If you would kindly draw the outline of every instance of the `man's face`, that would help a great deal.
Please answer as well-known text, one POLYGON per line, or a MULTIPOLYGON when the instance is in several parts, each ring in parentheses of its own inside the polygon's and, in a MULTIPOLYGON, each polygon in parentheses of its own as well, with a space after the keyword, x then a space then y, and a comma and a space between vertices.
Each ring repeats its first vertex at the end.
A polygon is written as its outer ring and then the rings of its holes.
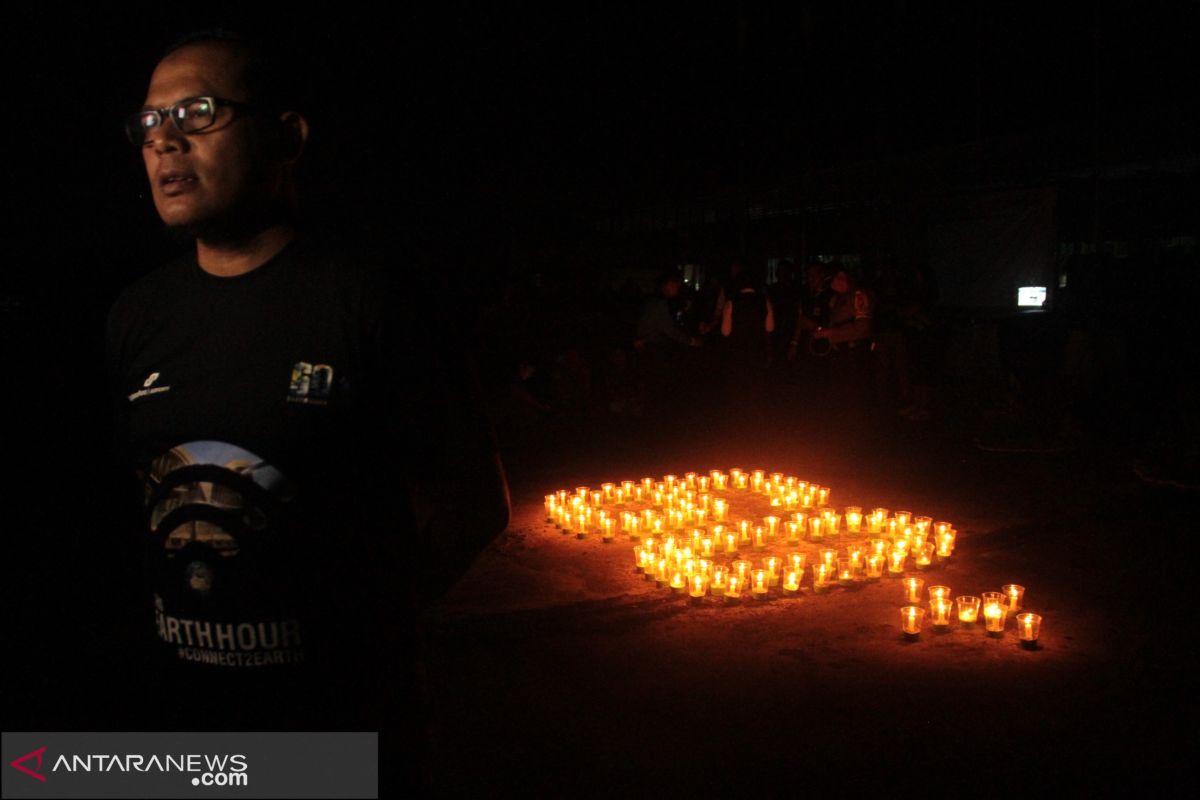
MULTIPOLYGON (((157 212, 168 226, 200 231, 229 228, 241 216, 258 212, 272 202, 278 178, 271 166, 272 160, 263 157, 263 132, 257 118, 225 106, 218 106, 215 124, 201 131, 184 135, 167 119, 150 133, 142 152, 157 212)), ((168 55, 159 63, 152 76, 144 104, 145 108, 166 108, 188 97, 209 96, 241 102, 250 101, 242 76, 243 59, 233 47, 219 42, 204 42, 186 46, 168 55)))

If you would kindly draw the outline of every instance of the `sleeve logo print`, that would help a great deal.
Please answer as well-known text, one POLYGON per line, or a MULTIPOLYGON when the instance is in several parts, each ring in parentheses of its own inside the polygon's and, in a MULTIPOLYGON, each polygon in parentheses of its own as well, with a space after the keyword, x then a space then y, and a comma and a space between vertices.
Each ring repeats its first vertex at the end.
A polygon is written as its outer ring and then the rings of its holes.
POLYGON ((333 368, 325 364, 314 365, 303 361, 295 363, 292 369, 287 399, 289 403, 320 405, 327 405, 333 382, 333 368))

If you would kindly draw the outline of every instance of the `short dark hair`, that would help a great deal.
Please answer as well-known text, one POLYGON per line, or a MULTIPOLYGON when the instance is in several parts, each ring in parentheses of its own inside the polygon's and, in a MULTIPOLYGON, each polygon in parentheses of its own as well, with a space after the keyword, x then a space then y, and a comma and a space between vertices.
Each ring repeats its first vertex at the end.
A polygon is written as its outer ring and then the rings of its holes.
POLYGON ((246 60, 243 79, 250 94, 249 101, 273 110, 306 112, 308 104, 308 89, 305 78, 306 72, 303 61, 292 48, 287 47, 277 40, 228 29, 216 27, 192 31, 177 39, 167 46, 160 57, 160 61, 175 52, 193 44, 208 43, 225 44, 237 50, 246 60))

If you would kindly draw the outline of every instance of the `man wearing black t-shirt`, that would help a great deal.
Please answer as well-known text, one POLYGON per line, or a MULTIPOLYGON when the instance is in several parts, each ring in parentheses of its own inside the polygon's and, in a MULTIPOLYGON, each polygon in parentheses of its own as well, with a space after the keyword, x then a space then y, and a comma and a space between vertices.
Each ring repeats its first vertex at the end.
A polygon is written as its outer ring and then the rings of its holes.
POLYGON ((130 139, 140 146, 157 211, 167 225, 193 235, 195 251, 128 287, 110 311, 106 346, 124 462, 142 478, 147 512, 144 706, 151 729, 386 729, 412 705, 413 606, 448 585, 508 522, 507 486, 460 359, 426 334, 429 329, 370 266, 310 241, 293 226, 294 168, 308 136, 308 124, 279 90, 279 68, 239 37, 217 33, 194 38, 166 53, 151 77, 144 107, 126 123, 130 139), (473 503, 447 502, 456 486, 471 485, 473 503))

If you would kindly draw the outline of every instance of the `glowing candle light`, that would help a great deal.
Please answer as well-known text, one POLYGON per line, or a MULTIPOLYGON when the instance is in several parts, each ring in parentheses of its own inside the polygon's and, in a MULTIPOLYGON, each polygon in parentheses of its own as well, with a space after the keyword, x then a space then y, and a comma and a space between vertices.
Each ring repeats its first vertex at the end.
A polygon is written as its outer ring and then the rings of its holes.
POLYGON ((939 559, 943 561, 951 556, 953 552, 955 541, 955 532, 952 530, 941 532, 936 535, 937 547, 937 555, 939 559))
POLYGON ((782 563, 782 559, 777 556, 769 556, 763 559, 763 567, 766 571, 768 580, 768 585, 773 587, 778 585, 780 580, 780 572, 782 563))
POLYGON ((928 535, 931 531, 933 521, 931 517, 925 516, 915 516, 912 522, 915 528, 922 533, 928 535))
POLYGON ((938 597, 930 601, 930 610, 931 622, 935 627, 944 628, 948 627, 951 621, 952 610, 953 606, 950 600, 943 597, 938 597))
POLYGON ((738 491, 744 491, 748 489, 749 480, 747 475, 743 473, 740 473, 735 476, 731 474, 731 479, 733 482, 733 488, 738 491))
POLYGON ((882 577, 887 561, 885 556, 873 552, 866 556, 866 577, 869 582, 878 582, 882 577))
POLYGON ((590 487, 583 486, 575 488, 575 497, 585 501, 588 499, 590 492, 590 487))
POLYGON ((585 539, 587 535, 588 521, 588 515, 582 512, 577 515, 575 522, 576 537, 579 539, 585 539))
POLYGON ((810 533, 810 539, 815 542, 823 541, 823 532, 825 521, 821 518, 815 516, 809 519, 810 533))
POLYGON ((657 562, 655 570, 655 576, 656 586, 662 587, 668 584, 671 578, 669 570, 669 560, 665 557, 660 557, 657 562))
POLYGON ((836 570, 837 562, 837 550, 832 548, 824 548, 819 551, 819 557, 822 563, 826 565, 831 574, 836 570))
POLYGON ((782 588, 785 595, 791 596, 797 594, 800 588, 800 572, 794 569, 789 569, 786 573, 782 588))
POLYGON ((793 553, 788 556, 788 564, 790 569, 802 574, 806 565, 807 555, 806 553, 793 553))
POLYGON ((709 589, 714 596, 719 596, 724 595, 727 585, 729 577, 728 569, 724 566, 713 566, 709 589))
POLYGON ((614 541, 616 528, 616 520, 612 518, 606 518, 602 520, 602 540, 609 543, 614 541))
POLYGON ((1002 591, 1006 597, 1009 613, 1014 614, 1020 610, 1025 591, 1025 587, 1017 584, 1007 584, 1002 587, 1002 591))
POLYGON ((853 586, 855 582, 855 572, 849 558, 842 558, 837 560, 837 569, 838 581, 841 586, 846 587, 853 586))
POLYGON ((780 518, 776 516, 768 516, 763 519, 766 526, 767 537, 772 538, 777 537, 779 529, 780 518))
POLYGON ((902 583, 904 590, 904 594, 905 602, 911 604, 920 603, 922 599, 922 591, 924 584, 924 580, 920 578, 911 577, 905 579, 902 583))
POLYGON ((640 538, 641 533, 640 529, 641 525, 641 521, 636 515, 630 514, 626 519, 626 529, 629 534, 631 539, 636 540, 640 538))
POLYGON ((753 577, 752 594, 755 599, 764 599, 768 592, 768 577, 765 569, 759 569, 754 572, 753 577))
POLYGON ((751 525, 748 520, 743 520, 738 523, 739 538, 739 542, 745 544, 750 544, 752 541, 752 530, 751 525))
POLYGON ((640 545, 633 548, 635 557, 635 562, 637 570, 644 573, 646 562, 646 550, 640 545))
POLYGON ((710 476, 698 476, 696 480, 696 487, 699 492, 703 493, 707 493, 709 490, 712 482, 710 476))
POLYGON ((731 565, 732 575, 736 575, 741 582, 743 587, 749 583, 753 569, 753 565, 749 560, 740 559, 735 561, 731 565))
POLYGON ((728 584, 725 590, 724 595, 726 601, 735 600, 741 598, 742 588, 745 584, 744 579, 732 573, 728 578, 728 584))
POLYGON ((898 525, 902 527, 909 525, 912 517, 912 511, 902 511, 896 511, 895 515, 898 525))
POLYGON ((861 570, 865 559, 865 553, 864 548, 860 545, 852 545, 847 548, 847 556, 856 571, 861 570))
POLYGON ((862 524, 862 511, 861 507, 850 506, 845 509, 845 518, 847 531, 852 534, 856 534, 860 533, 862 524))
POLYGON ((546 512, 547 521, 553 522, 555 518, 555 513, 557 506, 556 496, 553 494, 549 494, 544 496, 544 505, 546 512))
POLYGON ((1042 621, 1042 616, 1032 613, 1021 613, 1016 616, 1017 631, 1022 647, 1029 649, 1036 649, 1042 621))
POLYGON ((826 515, 826 529, 825 533, 828 535, 836 535, 840 534, 840 531, 842 516, 832 511, 826 515))
POLYGON ((904 550, 894 549, 888 553, 888 572, 893 576, 899 576, 904 572, 907 555, 904 550))
POLYGON ((823 562, 818 562, 813 565, 813 591, 816 593, 823 593, 827 591, 834 571, 830 569, 829 565, 823 562))
POLYGON ((885 523, 887 519, 889 511, 885 508, 874 508, 868 519, 868 533, 873 534, 879 534, 883 532, 885 523))
POLYGON ((728 503, 724 498, 717 498, 713 500, 713 509, 714 519, 717 521, 725 521, 727 517, 728 503))
POLYGON ((702 598, 705 594, 707 589, 707 585, 705 576, 698 574, 692 577, 690 583, 690 596, 697 599, 702 598))
POLYGON ((829 487, 821 487, 817 489, 816 497, 818 506, 824 506, 828 504, 831 495, 829 487))
POLYGON ((790 544, 798 544, 800 540, 801 525, 794 521, 789 521, 785 523, 787 542, 790 544))
POLYGON ((614 483, 607 483, 602 483, 601 490, 602 498, 605 503, 612 503, 615 499, 615 491, 616 487, 614 483))
POLYGON ((765 479, 763 470, 755 469, 752 474, 750 485, 751 490, 757 493, 763 492, 765 479))
POLYGON ((699 550, 702 556, 710 558, 715 555, 714 542, 713 537, 705 537, 700 539, 700 546, 699 550))
POLYGON ((677 570, 672 573, 670 580, 669 585, 673 593, 682 593, 686 587, 686 580, 682 570, 677 570))
POLYGON ((753 547, 755 551, 763 551, 766 547, 766 532, 763 526, 759 525, 754 527, 753 547))
POLYGON ((713 489, 719 491, 723 491, 727 489, 728 485, 728 475, 718 470, 713 470, 710 474, 712 481, 713 489))
POLYGON ((814 504, 814 497, 815 493, 808 491, 801 493, 801 498, 800 502, 801 508, 808 509, 812 509, 814 504))
POLYGON ((918 570, 926 570, 931 566, 934 554, 934 548, 932 543, 925 542, 919 546, 914 548, 915 563, 918 570))
POLYGON ((885 539, 870 539, 868 542, 868 548, 870 552, 886 558, 888 550, 889 542, 885 539))
POLYGON ((915 638, 919 636, 921 630, 921 626, 925 613, 925 609, 915 606, 905 606, 900 610, 902 630, 907 638, 915 638))
POLYGON ((724 535, 725 547, 725 554, 733 554, 737 553, 738 545, 738 538, 737 534, 731 532, 724 535))
POLYGON ((951 597, 951 591, 950 587, 939 585, 930 585, 927 590, 930 602, 940 599, 949 601, 951 597))
POLYGON ((654 491, 655 481, 650 477, 644 477, 640 483, 643 492, 643 496, 648 496, 654 491))
POLYGON ((971 626, 975 624, 977 620, 980 603, 980 598, 975 596, 958 596, 956 602, 960 623, 965 626, 971 626))
POLYGON ((729 480, 731 484, 736 487, 737 482, 740 481, 743 476, 743 471, 739 468, 732 468, 729 472, 729 480))
POLYGON ((985 627, 988 634, 996 638, 1004 633, 1007 611, 1007 607, 998 601, 984 604, 984 611, 985 627))

